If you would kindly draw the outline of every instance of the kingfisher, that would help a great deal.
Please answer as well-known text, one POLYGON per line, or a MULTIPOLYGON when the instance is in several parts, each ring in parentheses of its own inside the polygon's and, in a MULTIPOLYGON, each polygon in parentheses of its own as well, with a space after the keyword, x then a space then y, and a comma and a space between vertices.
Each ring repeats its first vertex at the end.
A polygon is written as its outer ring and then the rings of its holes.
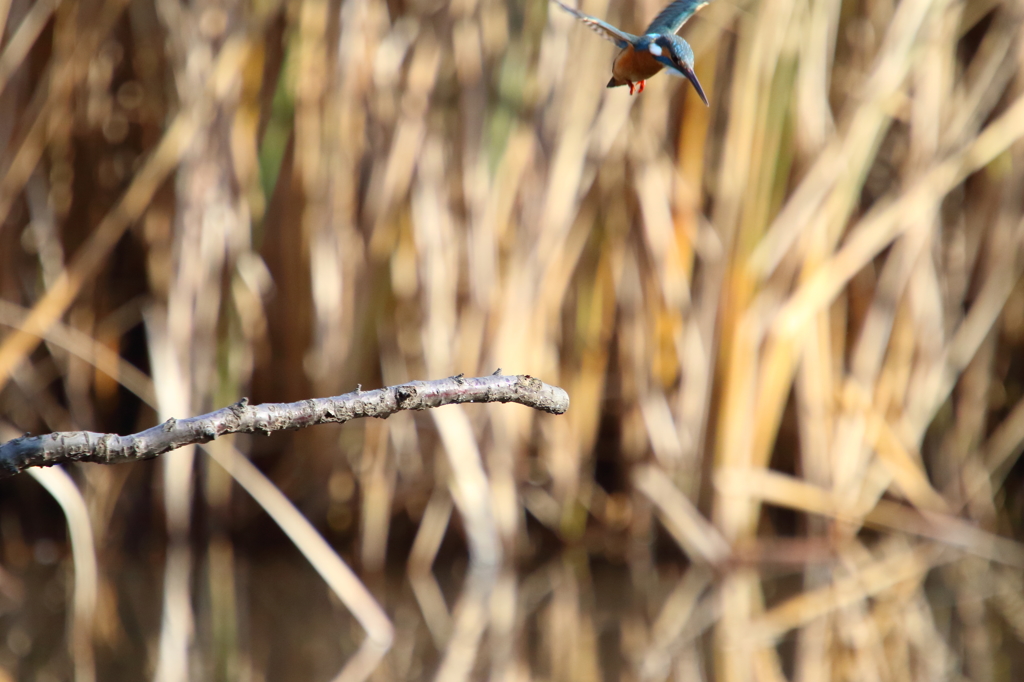
POLYGON ((613 74, 607 88, 628 85, 630 94, 643 92, 646 80, 665 68, 670 74, 688 79, 704 103, 708 106, 708 100, 694 72, 694 54, 690 44, 675 34, 690 17, 707 4, 709 0, 675 0, 657 15, 641 36, 632 35, 594 17, 581 12, 564 4, 559 0, 551 0, 567 11, 574 15, 592 29, 618 46, 621 50, 612 65, 613 74))

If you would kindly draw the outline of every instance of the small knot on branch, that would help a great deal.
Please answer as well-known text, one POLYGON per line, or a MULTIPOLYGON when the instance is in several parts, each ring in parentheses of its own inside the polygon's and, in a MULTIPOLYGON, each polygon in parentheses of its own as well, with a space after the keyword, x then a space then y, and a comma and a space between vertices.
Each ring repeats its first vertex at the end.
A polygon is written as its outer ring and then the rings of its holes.
POLYGON ((404 408, 417 397, 417 391, 415 387, 407 385, 403 385, 396 387, 396 396, 398 405, 400 408, 404 408))

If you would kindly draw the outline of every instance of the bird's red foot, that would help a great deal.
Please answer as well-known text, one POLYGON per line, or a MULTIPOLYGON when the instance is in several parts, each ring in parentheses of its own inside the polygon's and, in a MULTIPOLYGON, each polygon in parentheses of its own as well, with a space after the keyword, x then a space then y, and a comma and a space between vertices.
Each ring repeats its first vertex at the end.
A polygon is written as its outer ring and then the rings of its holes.
POLYGON ((627 85, 629 86, 629 94, 632 95, 635 93, 638 94, 644 92, 646 80, 642 80, 634 84, 633 82, 627 81, 627 85))

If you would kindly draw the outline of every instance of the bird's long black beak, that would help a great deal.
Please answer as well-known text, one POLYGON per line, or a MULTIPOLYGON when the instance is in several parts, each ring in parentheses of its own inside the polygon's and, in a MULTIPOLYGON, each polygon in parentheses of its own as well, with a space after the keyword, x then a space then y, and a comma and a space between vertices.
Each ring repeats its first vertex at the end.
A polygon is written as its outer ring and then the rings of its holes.
POLYGON ((699 96, 706 106, 709 106, 709 102, 697 77, 695 73, 691 68, 683 67, 681 70, 687 79, 691 82, 699 96))

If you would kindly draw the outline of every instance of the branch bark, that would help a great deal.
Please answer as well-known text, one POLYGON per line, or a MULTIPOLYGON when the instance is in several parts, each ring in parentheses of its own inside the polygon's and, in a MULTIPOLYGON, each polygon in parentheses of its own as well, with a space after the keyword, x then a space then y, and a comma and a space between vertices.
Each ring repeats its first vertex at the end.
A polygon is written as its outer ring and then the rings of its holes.
POLYGON ((0 444, 0 479, 11 477, 30 467, 50 466, 72 462, 90 462, 112 464, 151 458, 186 445, 206 443, 222 435, 236 433, 262 433, 268 435, 276 431, 293 430, 326 423, 342 423, 362 417, 386 418, 400 411, 421 410, 462 403, 513 402, 553 414, 563 414, 569 407, 569 398, 565 391, 528 375, 504 376, 497 373, 488 377, 466 378, 461 375, 433 381, 417 381, 371 391, 359 390, 338 396, 287 403, 267 403, 249 406, 247 399, 208 414, 181 420, 172 419, 139 433, 124 436, 83 431, 53 433, 41 436, 25 436, 0 444))

